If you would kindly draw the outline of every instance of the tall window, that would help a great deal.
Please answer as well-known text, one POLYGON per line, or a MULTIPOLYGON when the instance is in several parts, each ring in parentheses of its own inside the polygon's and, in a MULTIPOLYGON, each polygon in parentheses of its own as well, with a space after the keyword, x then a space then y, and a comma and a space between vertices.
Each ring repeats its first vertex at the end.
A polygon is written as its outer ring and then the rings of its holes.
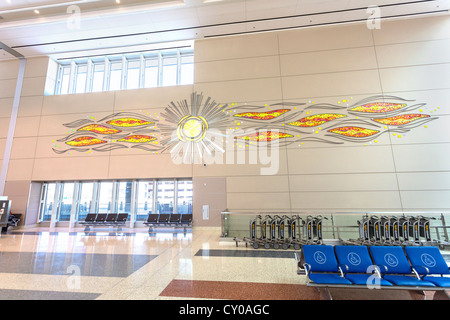
POLYGON ((78 216, 78 221, 82 221, 86 218, 87 214, 91 213, 91 210, 93 202, 94 183, 92 182, 81 182, 80 185, 79 198, 78 213, 77 218, 78 216))
POLYGON ((182 214, 192 214, 193 189, 191 180, 180 180, 178 181, 177 182, 177 213, 182 214))
POLYGON ((121 181, 117 183, 117 207, 116 212, 119 213, 126 213, 130 214, 131 212, 132 196, 132 182, 130 181, 121 181))
POLYGON ((95 63, 93 67, 92 84, 91 92, 98 92, 103 90, 104 77, 105 69, 105 64, 103 63, 95 63))
POLYGON ((46 183, 48 184, 44 184, 42 190, 41 194, 40 209, 40 218, 38 218, 42 221, 50 221, 51 219, 52 212, 54 207, 54 203, 56 188, 56 183, 46 183))
POLYGON ((137 187, 136 210, 136 220, 138 221, 146 219, 147 215, 153 213, 153 198, 154 194, 153 189, 154 183, 152 179, 147 181, 138 181, 136 187, 137 187))
POLYGON ((110 67, 109 89, 110 91, 115 90, 119 90, 121 89, 122 77, 122 61, 116 62, 118 61, 114 62, 111 62, 110 67))
POLYGON ((170 214, 173 213, 174 206, 175 182, 174 180, 159 180, 157 182, 156 205, 156 213, 170 214))
POLYGON ((145 52, 138 55, 119 55, 78 59, 73 61, 63 60, 60 65, 58 72, 56 85, 55 94, 66 94, 90 92, 97 92, 107 90, 121 90, 126 89, 149 88, 163 86, 183 85, 192 84, 194 80, 194 57, 192 49, 174 49, 172 50, 145 52))
POLYGON ((67 182, 63 184, 61 184, 61 188, 60 195, 61 195, 59 207, 59 221, 70 221, 70 217, 72 208, 74 191, 74 183, 71 183, 67 182))
POLYGON ((107 182, 100 182, 99 184, 98 201, 98 206, 97 213, 111 213, 112 205, 113 183, 114 182, 105 181, 107 182))

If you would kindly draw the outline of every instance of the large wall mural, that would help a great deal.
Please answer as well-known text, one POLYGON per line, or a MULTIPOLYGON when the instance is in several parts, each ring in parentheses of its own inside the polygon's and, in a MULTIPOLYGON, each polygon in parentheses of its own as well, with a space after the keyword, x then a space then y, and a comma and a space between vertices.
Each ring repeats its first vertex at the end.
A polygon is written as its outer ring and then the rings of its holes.
POLYGON ((205 98, 203 94, 194 92, 189 99, 170 103, 161 114, 150 115, 146 112, 118 112, 98 120, 92 116, 63 124, 68 130, 65 137, 53 141, 53 151, 58 154, 74 154, 80 152, 103 152, 121 149, 136 149, 153 153, 170 152, 173 158, 182 158, 184 163, 192 163, 195 154, 200 157, 207 156, 213 157, 216 153, 224 153, 227 146, 224 141, 243 147, 275 144, 279 146, 301 146, 309 142, 339 145, 346 143, 377 143, 381 136, 389 134, 400 137, 415 128, 426 127, 425 123, 439 118, 428 114, 425 104, 393 96, 373 96, 354 102, 352 98, 335 103, 293 102, 282 102, 268 105, 226 104, 215 102, 211 97, 205 98))

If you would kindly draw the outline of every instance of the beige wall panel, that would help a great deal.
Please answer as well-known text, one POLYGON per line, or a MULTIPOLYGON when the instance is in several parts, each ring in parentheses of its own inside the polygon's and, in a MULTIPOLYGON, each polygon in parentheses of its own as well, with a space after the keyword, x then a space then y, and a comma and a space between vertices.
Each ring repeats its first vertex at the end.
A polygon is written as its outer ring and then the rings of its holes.
POLYGON ((0 138, 7 138, 10 122, 10 118, 0 118, 0 138))
POLYGON ((27 58, 24 76, 26 78, 42 77, 46 77, 47 76, 49 61, 49 57, 39 57, 35 58, 27 58))
POLYGON ((239 59, 195 63, 195 83, 232 80, 276 77, 280 75, 279 58, 278 56, 267 56, 262 57, 239 59))
POLYGON ((3 160, 4 154, 6 143, 6 138, 1 138, 0 141, 0 158, 2 162, 3 160))
POLYGON ((105 112, 101 113, 97 112, 95 113, 88 113, 72 114, 56 115, 42 116, 40 119, 39 131, 38 136, 48 136, 52 137, 57 136, 68 134, 72 129, 64 126, 63 124, 71 123, 71 122, 82 119, 89 119, 95 121, 99 120, 111 114, 111 112, 105 112))
POLYGON ((427 64, 448 63, 450 62, 450 39, 446 39, 440 40, 396 44, 379 46, 376 47, 377 60, 380 68, 419 65, 427 64))
POLYGON ((194 88, 197 92, 202 92, 204 96, 213 98, 216 102, 221 103, 246 102, 250 101, 281 100, 281 82, 280 78, 266 78, 262 79, 243 80, 219 82, 196 84, 194 88))
POLYGON ((31 180, 32 176, 33 167, 34 159, 10 159, 9 164, 7 176, 7 181, 18 180, 31 180))
POLYGON ((264 193, 271 192, 289 192, 289 176, 273 176, 263 176, 231 177, 227 177, 227 193, 232 193, 262 192, 264 193))
POLYGON ((5 183, 5 192, 6 192, 10 195, 19 195, 19 196, 29 192, 30 185, 30 181, 28 180, 22 180, 18 181, 9 181, 5 183))
POLYGON ((443 16, 403 20, 387 21, 383 21, 380 29, 373 31, 374 39, 376 45, 412 42, 442 39, 450 39, 450 19, 447 14, 443 16))
POLYGON ((44 97, 42 96, 31 96, 29 97, 21 97, 19 106, 18 111, 18 117, 40 116, 41 114, 44 97))
POLYGON ((159 155, 125 156, 111 156, 109 163, 109 172, 108 177, 112 179, 127 178, 187 178, 192 177, 192 165, 179 165, 172 162, 169 154, 161 154, 159 155))
POLYGON ((391 153, 391 148, 388 146, 373 146, 351 147, 344 147, 317 148, 293 150, 288 150, 289 174, 318 174, 341 173, 365 173, 388 172, 394 172, 394 166, 391 153))
POLYGON ((199 40, 195 41, 195 62, 211 61, 220 60, 245 58, 252 57, 276 55, 278 54, 278 39, 276 33, 263 33, 257 34, 240 36, 220 37, 215 39, 199 40))
POLYGON ((340 174, 294 175, 289 176, 290 190, 293 192, 303 192, 314 191, 318 192, 347 191, 389 191, 398 190, 396 175, 393 173, 375 173, 371 174, 340 174))
POLYGON ((426 191, 420 190, 422 191, 403 191, 401 192, 403 206, 405 210, 412 209, 423 209, 427 211, 435 209, 441 209, 448 210, 449 206, 450 192, 449 190, 436 190, 426 191))
POLYGON ((17 80, 15 79, 7 79, 3 80, 0 80, 0 98, 13 98, 15 93, 16 86, 17 80))
POLYGON ((450 158, 450 143, 436 144, 399 145, 395 145, 392 147, 394 155, 396 168, 398 172, 424 171, 424 172, 431 171, 450 171, 450 161, 447 160, 450 158))
POLYGON ((366 212, 364 210, 379 210, 400 209, 401 207, 398 191, 373 191, 369 192, 291 192, 292 210, 300 210, 309 209, 337 211, 341 210, 358 211, 366 212))
POLYGON ((20 61, 17 59, 12 60, 0 61, 0 80, 11 79, 17 79, 18 74, 19 70, 19 62, 20 61))
POLYGON ((431 191, 436 190, 450 190, 450 172, 408 172, 406 173, 399 173, 397 174, 400 190, 404 191, 413 190, 427 190, 431 191))
POLYGON ((123 110, 142 110, 156 112, 150 109, 157 109, 164 108, 169 105, 172 101, 176 103, 181 100, 187 99, 189 101, 193 89, 193 85, 187 85, 183 86, 172 86, 155 88, 132 90, 123 90, 115 92, 114 108, 114 112, 119 112, 123 110))
POLYGON ((97 112, 112 112, 114 103, 114 92, 96 92, 98 93, 79 94, 63 95, 45 96, 44 99, 42 109, 42 115, 74 114, 77 113, 85 114, 87 116, 97 112))
POLYGON ((375 52, 373 47, 364 47, 362 48, 354 48, 334 50, 314 52, 299 53, 280 56, 281 70, 282 77, 283 76, 310 74, 334 72, 339 72, 357 70, 373 69, 377 68, 377 62, 375 52))
POLYGON ((31 159, 35 157, 35 151, 36 147, 37 137, 29 137, 25 138, 15 138, 13 142, 11 153, 11 159, 31 159))
POLYGON ((222 164, 214 163, 205 165, 199 164, 193 164, 193 175, 196 177, 219 177, 242 176, 256 176, 265 175, 270 176, 287 174, 286 150, 280 149, 278 153, 270 154, 261 157, 258 155, 251 163, 248 152, 244 155, 242 151, 236 152, 234 154, 234 164, 224 156, 222 164))
POLYGON ((262 193, 228 193, 227 198, 227 207, 230 211, 255 210, 255 211, 262 210, 270 210, 285 211, 290 209, 290 204, 289 193, 262 193))
POLYGON ((21 96, 42 96, 44 93, 45 89, 46 77, 35 77, 31 78, 24 78, 23 80, 23 84, 21 94, 21 96))
POLYGON ((279 34, 280 54, 317 51, 361 47, 373 45, 371 33, 364 22, 364 24, 356 24, 345 26, 334 26, 319 28, 303 29, 281 32, 279 34))
POLYGON ((314 75, 292 76, 282 78, 283 90, 283 98, 287 99, 315 97, 321 97, 343 95, 341 96, 363 94, 372 95, 382 91, 381 89, 377 70, 367 70, 365 71, 342 72, 314 75))
POLYGON ((226 182, 226 178, 199 178, 195 177, 193 180, 193 192, 194 196, 193 201, 193 212, 194 226, 221 226, 221 213, 227 206, 226 182), (203 220, 202 211, 202 205, 209 205, 209 220, 203 220))
MULTIPOLYGON (((24 217, 24 215, 27 209, 28 196, 28 192, 25 196, 12 196, 8 195, 8 200, 11 200, 11 213, 22 214, 22 220, 24 217)), ((5 195, 7 195, 6 192, 5 195)))
POLYGON ((108 179, 109 157, 105 156, 102 157, 98 156, 96 157, 58 158, 49 158, 35 159, 32 180, 34 181, 57 180, 74 180, 97 179, 108 179))
POLYGON ((450 64, 439 64, 437 65, 431 65, 396 68, 380 69, 380 76, 383 86, 383 90, 387 92, 423 90, 450 88, 450 77, 447 75, 450 74, 450 64))
POLYGON ((2 117, 9 118, 11 115, 13 103, 13 98, 3 98, 5 99, 0 99, 0 117, 2 117))
POLYGON ((17 118, 14 134, 15 139, 16 138, 21 137, 34 137, 38 135, 40 124, 40 117, 35 116, 37 117, 25 117, 17 118))

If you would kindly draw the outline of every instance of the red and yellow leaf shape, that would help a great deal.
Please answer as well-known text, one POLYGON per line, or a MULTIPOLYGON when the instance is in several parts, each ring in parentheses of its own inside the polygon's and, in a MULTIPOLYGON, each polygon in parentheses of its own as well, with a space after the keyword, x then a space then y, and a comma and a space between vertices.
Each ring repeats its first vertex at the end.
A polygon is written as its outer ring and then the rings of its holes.
POLYGON ((121 132, 121 130, 120 130, 97 124, 89 124, 91 125, 87 125, 77 130, 78 131, 88 131, 100 134, 113 134, 121 132))
POLYGON ((292 135, 280 132, 263 131, 263 132, 254 133, 249 135, 235 137, 235 139, 237 139, 256 142, 268 142, 284 138, 289 138, 293 137, 292 135))
POLYGON ((359 138, 372 136, 373 135, 379 133, 379 132, 380 131, 363 128, 357 127, 341 127, 329 130, 328 131, 330 132, 350 137, 354 137, 359 138))
POLYGON ((317 126, 322 124, 339 118, 346 117, 346 115, 340 114, 320 114, 316 115, 310 116, 288 124, 289 125, 301 127, 312 127, 317 126))
POLYGON ((394 111, 405 107, 406 105, 407 104, 390 103, 378 102, 376 103, 372 103, 359 106, 352 109, 349 111, 353 111, 365 113, 382 113, 394 111))
POLYGON ((65 143, 71 146, 88 146, 100 144, 107 143, 107 141, 92 137, 88 136, 83 136, 67 142, 65 143))
POLYGON ((141 143, 150 142, 156 140, 156 138, 151 136, 143 135, 131 135, 117 141, 122 142, 137 143, 141 143))
POLYGON ((287 112, 291 110, 289 109, 281 109, 272 111, 264 112, 250 112, 242 113, 234 115, 235 117, 239 117, 257 120, 271 120, 278 117, 287 112))
POLYGON ((133 118, 120 118, 118 119, 111 120, 106 122, 109 124, 119 127, 132 127, 146 125, 151 124, 154 122, 139 119, 133 118))
POLYGON ((421 114, 407 114, 405 115, 401 115, 393 117, 380 119, 372 119, 375 121, 383 124, 390 125, 396 125, 398 126, 408 124, 416 120, 423 118, 427 118, 431 117, 429 115, 421 114))

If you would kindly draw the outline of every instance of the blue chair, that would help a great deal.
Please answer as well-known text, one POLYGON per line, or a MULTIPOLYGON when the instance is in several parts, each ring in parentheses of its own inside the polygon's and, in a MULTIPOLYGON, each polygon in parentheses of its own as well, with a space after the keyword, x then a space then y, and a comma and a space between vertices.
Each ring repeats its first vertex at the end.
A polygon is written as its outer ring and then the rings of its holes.
POLYGON ((434 284, 439 287, 450 287, 450 277, 444 277, 444 275, 450 275, 450 270, 442 255, 440 251, 437 247, 405 247, 405 251, 412 265, 421 276, 421 279, 428 281, 434 284))
POLYGON ((304 266, 307 278, 311 281, 316 284, 346 285, 351 285, 351 282, 343 277, 342 269, 339 268, 336 258, 333 246, 323 245, 304 245, 302 251, 304 259, 304 266))
POLYGON ((412 267, 407 259, 402 247, 398 246, 372 246, 369 248, 373 259, 376 265, 385 267, 387 271, 383 278, 397 286, 418 287, 436 287, 433 283, 426 281, 414 276, 412 267))
POLYGON ((335 246, 335 250, 339 265, 344 266, 346 270, 345 274, 345 278, 349 280, 354 284, 359 285, 374 285, 387 286, 391 287, 392 283, 382 278, 380 271, 376 266, 374 266, 368 250, 366 246, 354 246, 351 245, 347 246, 335 246), (375 274, 367 273, 369 272, 375 272, 375 274))

